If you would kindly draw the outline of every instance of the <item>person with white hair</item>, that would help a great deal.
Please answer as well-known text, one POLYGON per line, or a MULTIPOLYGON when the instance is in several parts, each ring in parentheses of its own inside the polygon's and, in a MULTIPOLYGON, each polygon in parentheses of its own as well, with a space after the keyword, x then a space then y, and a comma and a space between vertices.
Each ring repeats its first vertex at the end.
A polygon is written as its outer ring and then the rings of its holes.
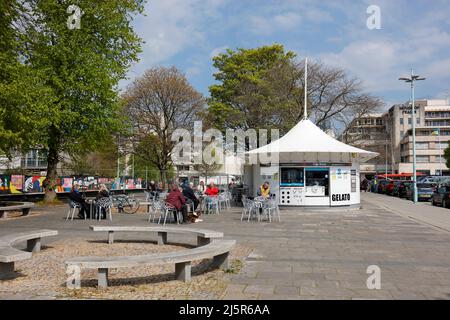
MULTIPOLYGON (((100 186, 99 191, 96 197, 96 201, 98 201, 103 198, 109 198, 110 194, 105 184, 100 184, 100 186)), ((101 219, 105 219, 106 217, 106 212, 104 208, 99 208, 100 212, 101 219)))

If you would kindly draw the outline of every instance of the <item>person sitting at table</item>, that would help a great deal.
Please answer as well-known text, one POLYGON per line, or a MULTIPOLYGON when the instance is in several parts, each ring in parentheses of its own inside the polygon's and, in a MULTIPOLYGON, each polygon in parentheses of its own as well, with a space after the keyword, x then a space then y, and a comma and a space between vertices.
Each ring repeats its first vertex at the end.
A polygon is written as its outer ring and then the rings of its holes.
POLYGON ((183 219, 183 223, 187 223, 188 222, 187 217, 187 211, 186 200, 182 193, 181 193, 180 189, 176 183, 173 183, 169 193, 166 198, 166 203, 173 207, 178 211, 173 214, 176 222, 178 219, 177 213, 179 211, 183 212, 182 213, 183 219))
POLYGON ((199 185, 197 187, 197 191, 202 194, 204 194, 206 190, 205 184, 204 181, 200 181, 199 185))
POLYGON ((266 181, 261 185, 258 195, 266 199, 270 198, 270 186, 268 181, 266 181))
POLYGON ((211 196, 213 197, 218 196, 219 192, 219 190, 216 186, 215 188, 214 182, 210 182, 209 186, 208 187, 205 192, 205 194, 211 197, 211 196))
POLYGON ((80 208, 78 216, 80 219, 88 218, 90 218, 90 208, 88 204, 86 202, 84 197, 79 191, 79 187, 77 183, 74 183, 71 189, 71 191, 69 195, 69 199, 80 206, 80 208))
POLYGON ((158 193, 157 189, 157 185, 156 185, 155 181, 152 180, 148 186, 148 188, 147 188, 149 192, 152 197, 152 198, 157 200, 158 193))
MULTIPOLYGON (((100 188, 98 193, 96 197, 96 201, 98 201, 101 199, 109 198, 110 195, 108 190, 105 184, 100 184, 100 188)), ((100 211, 101 219, 106 219, 106 213, 105 208, 100 208, 100 211)))
POLYGON ((192 182, 188 184, 183 185, 183 194, 185 198, 192 202, 193 208, 192 213, 193 214, 189 217, 191 222, 199 222, 204 220, 199 219, 200 214, 199 214, 195 212, 200 202, 195 193, 193 189, 194 185, 192 182))

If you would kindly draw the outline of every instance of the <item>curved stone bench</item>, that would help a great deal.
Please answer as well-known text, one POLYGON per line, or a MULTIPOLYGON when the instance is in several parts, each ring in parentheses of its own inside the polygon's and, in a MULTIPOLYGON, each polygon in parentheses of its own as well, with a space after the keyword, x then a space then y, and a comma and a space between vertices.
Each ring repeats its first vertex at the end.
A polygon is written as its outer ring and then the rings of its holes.
POLYGON ((193 249, 187 249, 182 251, 132 256, 104 257, 95 256, 87 257, 76 257, 66 261, 66 266, 77 266, 81 269, 98 269, 98 288, 108 288, 108 270, 111 268, 125 268, 163 264, 175 264, 175 278, 178 280, 187 281, 191 280, 191 261, 213 258, 212 266, 224 269, 228 269, 228 259, 229 253, 236 243, 236 240, 230 240, 216 239, 223 237, 223 233, 209 230, 187 228, 165 227, 142 227, 120 226, 90 226, 91 230, 96 231, 107 231, 109 243, 113 244, 113 233, 117 231, 124 232, 158 232, 158 244, 167 243, 167 233, 188 234, 194 234, 203 240, 198 240, 199 246, 193 249))
POLYGON ((0 201, 0 219, 6 219, 7 217, 7 212, 10 211, 22 211, 22 215, 24 216, 28 215, 30 211, 35 205, 34 203, 30 202, 14 202, 0 201))
POLYGON ((43 229, 41 230, 35 230, 7 235, 0 238, 0 277, 1 277, 14 272, 15 262, 32 258, 32 252, 39 252, 41 248, 41 238, 51 236, 55 236, 59 233, 55 230, 49 230, 43 229), (12 247, 13 244, 27 240, 27 251, 23 251, 12 247))
POLYGON ((167 244, 167 234, 192 234, 197 236, 197 245, 202 246, 208 244, 214 240, 214 239, 223 238, 223 233, 215 231, 200 229, 178 227, 150 226, 90 226, 90 230, 97 232, 108 232, 108 243, 112 244, 114 240, 114 232, 150 232, 157 233, 158 237, 158 245, 167 244))

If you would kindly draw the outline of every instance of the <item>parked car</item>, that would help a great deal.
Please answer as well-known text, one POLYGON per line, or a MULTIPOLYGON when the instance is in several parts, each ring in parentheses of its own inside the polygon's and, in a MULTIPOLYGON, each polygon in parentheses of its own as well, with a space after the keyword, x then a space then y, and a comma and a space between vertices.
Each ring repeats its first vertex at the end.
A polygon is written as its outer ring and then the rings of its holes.
MULTIPOLYGON (((429 201, 430 201, 433 195, 436 185, 435 183, 425 183, 419 182, 421 183, 417 183, 417 189, 418 201, 422 200, 429 201)), ((413 186, 411 183, 411 186, 407 189, 406 194, 406 198, 412 200, 413 198, 413 186)))
POLYGON ((407 190, 412 187, 412 181, 408 181, 400 181, 394 188, 394 195, 399 197, 400 198, 406 198, 407 194, 407 190))
POLYGON ((417 182, 420 183, 433 183, 440 184, 444 182, 445 180, 449 180, 450 177, 446 176, 435 176, 429 175, 427 176, 420 176, 417 178, 417 182))
POLYGON ((441 187, 436 188, 435 193, 434 191, 431 201, 432 206, 436 206, 440 205, 444 207, 445 208, 449 208, 450 204, 450 186, 444 185, 439 186, 441 187))
POLYGON ((377 192, 381 194, 384 194, 386 190, 386 186, 389 182, 389 180, 380 180, 378 184, 377 192))

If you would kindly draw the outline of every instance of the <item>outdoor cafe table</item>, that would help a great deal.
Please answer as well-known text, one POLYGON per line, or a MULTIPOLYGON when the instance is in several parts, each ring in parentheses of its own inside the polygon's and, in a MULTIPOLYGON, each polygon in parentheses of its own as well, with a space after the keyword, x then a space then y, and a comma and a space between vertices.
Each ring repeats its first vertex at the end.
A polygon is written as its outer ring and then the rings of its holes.
POLYGON ((96 198, 94 197, 87 197, 86 199, 85 197, 85 201, 90 205, 90 217, 91 221, 93 219, 94 211, 93 209, 95 208, 96 200, 96 198))

